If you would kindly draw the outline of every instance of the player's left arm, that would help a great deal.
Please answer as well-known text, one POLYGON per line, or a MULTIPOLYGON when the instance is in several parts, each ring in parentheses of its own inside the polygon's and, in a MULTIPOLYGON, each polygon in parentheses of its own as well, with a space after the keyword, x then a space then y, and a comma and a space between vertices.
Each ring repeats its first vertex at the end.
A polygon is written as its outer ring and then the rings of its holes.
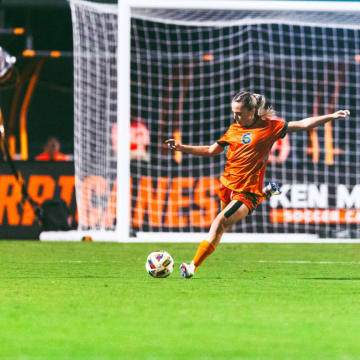
POLYGON ((345 118, 350 115, 350 114, 349 110, 339 110, 339 111, 329 114, 325 115, 306 118, 302 120, 296 121, 292 121, 288 123, 287 132, 288 133, 290 133, 300 131, 307 131, 311 129, 322 125, 332 120, 334 120, 340 118, 345 118))

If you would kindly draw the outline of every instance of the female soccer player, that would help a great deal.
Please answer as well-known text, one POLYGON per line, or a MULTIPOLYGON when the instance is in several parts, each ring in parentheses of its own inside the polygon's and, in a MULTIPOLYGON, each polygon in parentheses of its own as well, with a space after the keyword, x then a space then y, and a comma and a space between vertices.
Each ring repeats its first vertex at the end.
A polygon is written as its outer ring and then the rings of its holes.
POLYGON ((267 197, 262 189, 268 155, 274 142, 288 133, 299 131, 307 131, 334 119, 347 117, 351 113, 347 110, 340 110, 334 113, 326 115, 306 118, 302 120, 286 123, 285 121, 272 119, 274 114, 273 109, 265 107, 265 97, 248 91, 241 91, 234 96, 231 103, 234 122, 220 139, 211 146, 194 146, 181 144, 173 139, 169 139, 165 142, 170 149, 194 155, 210 157, 222 153, 227 145, 227 160, 224 173, 220 177, 221 186, 220 190, 221 210, 211 225, 207 240, 201 242, 191 264, 184 263, 180 265, 181 275, 185 278, 191 278, 196 270, 209 255, 213 253, 219 243, 224 232, 233 225, 244 218, 254 210, 260 202, 267 197))

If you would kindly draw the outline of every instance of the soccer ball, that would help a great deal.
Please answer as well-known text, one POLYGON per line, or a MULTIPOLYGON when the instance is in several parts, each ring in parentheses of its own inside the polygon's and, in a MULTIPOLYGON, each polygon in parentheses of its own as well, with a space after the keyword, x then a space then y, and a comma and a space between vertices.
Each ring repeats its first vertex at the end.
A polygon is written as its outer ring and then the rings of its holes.
POLYGON ((153 252, 148 256, 145 264, 146 270, 152 277, 159 278, 165 278, 169 276, 173 271, 174 261, 170 254, 165 251, 160 250, 153 252))

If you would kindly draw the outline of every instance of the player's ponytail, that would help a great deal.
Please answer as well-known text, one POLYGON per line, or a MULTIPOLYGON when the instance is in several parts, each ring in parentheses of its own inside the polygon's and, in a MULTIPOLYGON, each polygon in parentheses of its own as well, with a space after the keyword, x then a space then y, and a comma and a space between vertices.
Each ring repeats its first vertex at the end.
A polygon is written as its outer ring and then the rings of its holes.
POLYGON ((256 114, 259 118, 263 118, 270 119, 275 115, 275 113, 271 106, 267 106, 265 96, 258 94, 253 94, 253 95, 256 99, 256 105, 255 110, 256 108, 256 114))
POLYGON ((233 97, 232 102, 236 102, 241 103, 249 110, 255 109, 255 114, 256 118, 265 118, 269 119, 274 116, 274 112, 271 106, 267 106, 265 96, 247 91, 240 91, 233 97))

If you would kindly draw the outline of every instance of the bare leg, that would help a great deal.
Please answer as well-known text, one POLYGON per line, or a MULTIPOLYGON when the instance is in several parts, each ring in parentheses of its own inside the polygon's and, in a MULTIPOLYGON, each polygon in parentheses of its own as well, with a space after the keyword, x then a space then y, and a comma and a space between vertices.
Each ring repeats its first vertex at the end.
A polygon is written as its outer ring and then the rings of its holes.
POLYGON ((218 245, 224 232, 233 225, 247 216, 249 212, 249 210, 247 206, 243 204, 237 209, 233 213, 231 210, 238 205, 238 200, 233 200, 229 203, 224 205, 226 206, 222 210, 217 216, 212 223, 209 233, 207 241, 211 243, 215 246, 218 245))
POLYGON ((235 223, 248 215, 249 211, 246 205, 237 200, 233 200, 228 203, 221 203, 221 211, 214 220, 212 224, 208 235, 208 239, 201 242, 191 264, 182 263, 180 266, 181 274, 184 278, 191 278, 198 266, 202 264, 205 259, 215 251, 216 247, 219 243, 224 232, 235 223))
POLYGON ((221 211, 225 209, 225 208, 230 202, 231 201, 225 202, 221 201, 220 205, 221 209, 221 211))

